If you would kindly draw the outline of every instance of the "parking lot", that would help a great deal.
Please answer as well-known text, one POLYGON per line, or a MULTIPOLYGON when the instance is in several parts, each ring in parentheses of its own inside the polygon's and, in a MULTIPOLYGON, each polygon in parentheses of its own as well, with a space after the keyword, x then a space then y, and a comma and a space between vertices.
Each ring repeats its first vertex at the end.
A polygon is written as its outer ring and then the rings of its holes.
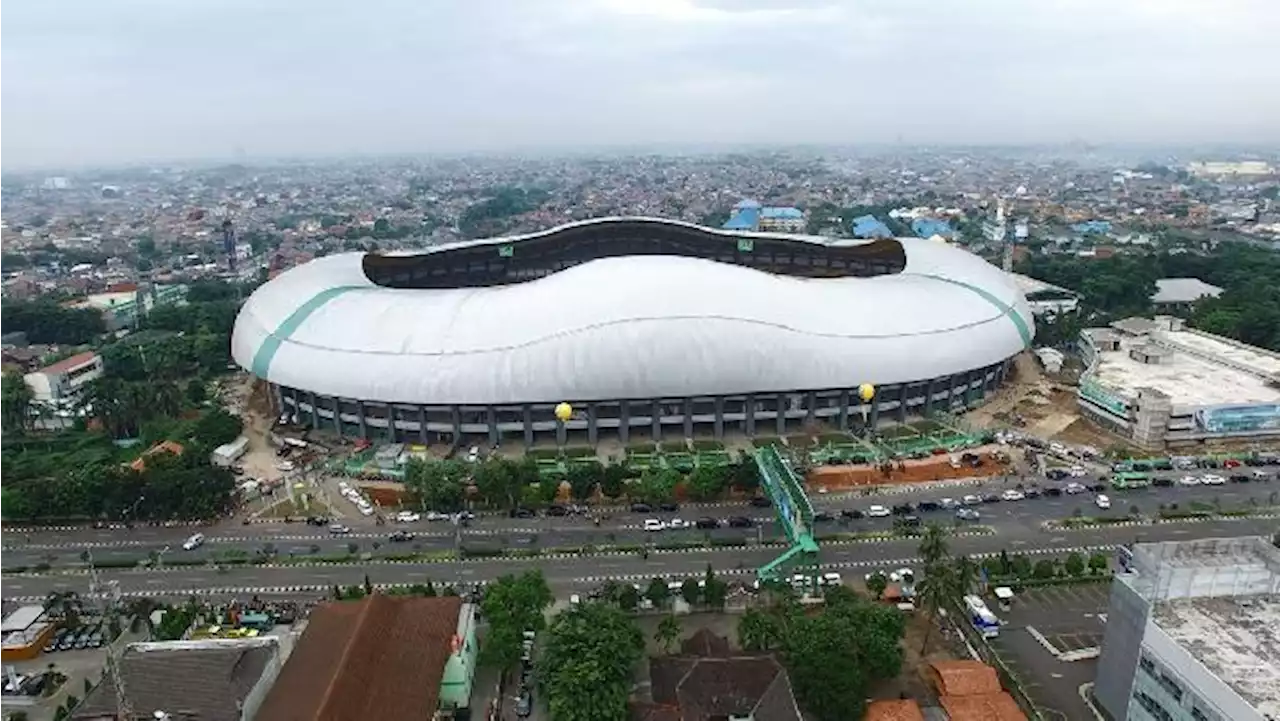
POLYGON ((1109 590, 1108 582, 1027 589, 1019 594, 1008 611, 996 611, 1005 623, 998 638, 992 640, 992 644, 1006 664, 1022 682, 1026 691, 1048 719, 1091 721, 1096 718, 1080 696, 1080 687, 1094 681, 1098 661, 1086 650, 1100 647, 1103 637, 1109 590))

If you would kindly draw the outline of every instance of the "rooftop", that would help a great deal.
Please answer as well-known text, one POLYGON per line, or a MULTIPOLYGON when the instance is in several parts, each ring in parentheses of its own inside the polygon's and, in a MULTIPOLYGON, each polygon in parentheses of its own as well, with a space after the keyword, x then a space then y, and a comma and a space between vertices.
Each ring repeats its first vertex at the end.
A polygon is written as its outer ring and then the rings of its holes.
POLYGON ((260 721, 362 721, 366 719, 429 720, 437 712, 440 686, 463 603, 458 597, 411 598, 375 594, 359 601, 326 603, 313 611, 306 629, 256 718, 260 721))
POLYGON ((1267 718, 1280 717, 1280 596, 1266 596, 1187 599, 1156 604, 1152 619, 1171 638, 1267 718))
POLYGON ((939 695, 964 696, 997 693, 1003 690, 994 668, 977 660, 938 661, 931 665, 935 674, 939 695))
POLYGON ((1013 273, 1009 273, 1010 276, 1024 295, 1028 295, 1045 291, 1053 291, 1074 295, 1078 295, 1073 291, 1023 274, 1013 273))
POLYGON ((66 358, 41 369, 38 372, 51 375, 64 373, 91 362, 97 357, 97 354, 91 351, 86 351, 66 358))
POLYGON ((924 721, 924 716, 917 702, 912 699, 896 699, 894 700, 878 700, 872 702, 867 706, 863 721, 924 721))
POLYGON ((1156 304, 1171 303, 1190 303, 1205 297, 1217 297, 1223 292, 1222 288, 1206 283, 1196 278, 1168 278, 1155 280, 1157 288, 1156 293, 1151 297, 1151 302, 1156 304))
MULTIPOLYGON (((240 721, 242 705, 263 676, 279 650, 273 638, 256 638, 251 640, 224 640, 192 642, 143 643, 128 645, 120 660, 120 671, 126 694, 139 718, 150 718, 155 710, 164 710, 179 718, 197 718, 201 721, 240 721)), ((114 683, 109 676, 92 690, 71 716, 71 720, 115 718, 117 703, 114 683)))
MULTIPOLYGON (((1236 404, 1280 403, 1280 390, 1272 380, 1280 378, 1280 356, 1268 352, 1195 331, 1177 330, 1144 330, 1141 336, 1122 337, 1120 351, 1100 353, 1095 378, 1103 385, 1136 399, 1138 388, 1152 388, 1168 395, 1175 408, 1236 404), (1174 351, 1153 365, 1129 357, 1129 350, 1152 344, 1174 351)), ((1127 333, 1140 329, 1139 323, 1121 326, 1127 333)))

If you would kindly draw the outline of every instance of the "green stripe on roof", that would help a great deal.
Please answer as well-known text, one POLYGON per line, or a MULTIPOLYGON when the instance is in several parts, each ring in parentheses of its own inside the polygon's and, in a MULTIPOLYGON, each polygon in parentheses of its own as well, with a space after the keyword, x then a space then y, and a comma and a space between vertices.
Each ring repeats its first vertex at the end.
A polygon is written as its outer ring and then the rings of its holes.
POLYGON ((281 345, 317 310, 333 299, 350 291, 358 289, 364 286, 339 286, 321 291, 297 308, 263 341, 254 357, 252 364, 252 371, 257 377, 266 379, 273 360, 281 345))
POLYGON ((1014 308, 984 289, 973 285, 952 279, 928 274, 921 274, 922 276, 964 288, 978 295, 998 309, 1013 322, 1023 342, 1024 348, 1030 348, 1032 344, 1033 332, 1029 325, 1014 308))

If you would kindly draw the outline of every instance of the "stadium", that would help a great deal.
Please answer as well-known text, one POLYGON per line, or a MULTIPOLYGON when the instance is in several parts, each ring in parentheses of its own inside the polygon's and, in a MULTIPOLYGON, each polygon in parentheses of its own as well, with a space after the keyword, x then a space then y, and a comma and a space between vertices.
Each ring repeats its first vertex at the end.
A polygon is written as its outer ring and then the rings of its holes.
POLYGON ((573 223, 538 233, 448 244, 412 254, 347 253, 324 257, 284 272, 252 293, 237 318, 231 346, 237 364, 270 384, 276 409, 301 424, 354 436, 410 442, 595 444, 607 436, 627 442, 667 438, 786 435, 816 422, 846 431, 892 419, 962 410, 976 404, 1004 380, 1011 358, 1030 345, 1034 332, 1032 313, 1013 280, 1000 269, 961 249, 922 239, 853 240, 716 230, 666 219, 608 218, 573 223), (875 398, 865 406, 858 393, 863 383, 875 386, 875 398), (567 422, 556 419, 555 406, 568 402, 574 410, 567 422))

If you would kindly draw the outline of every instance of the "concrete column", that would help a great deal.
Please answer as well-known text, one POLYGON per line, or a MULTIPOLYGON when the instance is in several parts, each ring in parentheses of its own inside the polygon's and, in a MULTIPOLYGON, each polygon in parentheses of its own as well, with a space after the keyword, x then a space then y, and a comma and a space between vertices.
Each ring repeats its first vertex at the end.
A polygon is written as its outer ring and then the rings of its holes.
POLYGON ((692 398, 687 397, 682 400, 684 437, 687 439, 693 439, 693 410, 694 404, 692 398))
POLYGON ((343 427, 341 419, 341 401, 339 397, 333 395, 333 422, 335 430, 340 438, 343 437, 343 427))
POLYGON ((556 438, 557 446, 562 447, 567 444, 567 431, 565 423, 557 418, 556 421, 556 438))
POLYGON ((873 398, 870 404, 870 410, 867 424, 868 428, 875 429, 878 425, 880 406, 880 398, 878 395, 873 398))
POLYGON ((966 410, 972 405, 973 399, 972 389, 973 375, 973 371, 968 371, 964 373, 964 405, 966 410))
POLYGON ((316 395, 314 392, 309 392, 309 401, 311 409, 311 420, 312 418, 311 426, 317 429, 320 423, 317 406, 316 395))
POLYGON ((281 404, 279 398, 279 389, 277 385, 269 383, 269 390, 268 394, 269 404, 273 414, 277 417, 281 414, 280 408, 281 404))
POLYGON ((714 436, 716 440, 722 440, 724 436, 724 400, 723 396, 716 396, 714 400, 715 405, 714 426, 714 436))
POLYGON ((816 392, 810 391, 805 395, 806 413, 806 423, 813 423, 815 419, 816 403, 816 392))
POLYGON ((630 401, 624 400, 619 403, 619 425, 618 430, 620 442, 625 446, 629 441, 629 430, 630 424, 629 407, 630 401))
POLYGON ((594 447, 598 442, 598 429, 597 425, 598 419, 598 409, 595 403, 588 404, 588 436, 589 444, 594 447))
POLYGON ((654 441, 660 441, 662 436, 661 423, 662 409, 660 400, 653 400, 652 405, 651 432, 654 441))
POLYGON ((531 406, 527 404, 522 405, 523 417, 523 429, 524 441, 526 448, 531 448, 534 444, 534 433, 531 406))
POLYGON ((935 379, 930 378, 926 383, 925 392, 925 398, 924 413, 927 417, 932 411, 934 402, 933 397, 935 393, 935 379))
POLYGON ((789 406, 786 394, 778 394, 776 399, 778 411, 776 417, 776 434, 780 437, 785 436, 786 430, 786 417, 789 406))
POLYGON ((749 437, 754 437, 756 428, 755 424, 756 404, 755 395, 749 394, 745 396, 744 407, 745 411, 744 414, 743 429, 745 434, 749 437))
POLYGON ((418 405, 419 435, 421 443, 425 445, 429 444, 429 437, 427 427, 427 414, 425 405, 418 405))
POLYGON ((849 428, 849 415, 850 391, 847 389, 842 389, 840 393, 839 400, 840 407, 839 408, 838 423, 840 431, 847 431, 849 428))
POLYGON ((360 437, 365 439, 369 438, 366 420, 365 405, 363 401, 359 400, 357 403, 358 428, 359 428, 360 437))
POLYGON ((450 406, 451 418, 454 436, 454 446, 461 444, 462 434, 462 428, 461 430, 462 421, 460 407, 456 404, 450 406))
POLYGON ((963 378, 963 374, 955 374, 950 377, 949 382, 948 407, 948 413, 955 413, 955 400, 957 396, 957 387, 960 378, 963 378))
POLYGON ((488 428, 489 442, 492 447, 498 447, 500 440, 500 436, 497 421, 497 414, 494 407, 491 405, 486 407, 486 417, 488 428))
POLYGON ((899 387, 898 398, 899 402, 897 415, 899 422, 905 422, 907 414, 907 401, 909 393, 909 383, 903 382, 899 387))

